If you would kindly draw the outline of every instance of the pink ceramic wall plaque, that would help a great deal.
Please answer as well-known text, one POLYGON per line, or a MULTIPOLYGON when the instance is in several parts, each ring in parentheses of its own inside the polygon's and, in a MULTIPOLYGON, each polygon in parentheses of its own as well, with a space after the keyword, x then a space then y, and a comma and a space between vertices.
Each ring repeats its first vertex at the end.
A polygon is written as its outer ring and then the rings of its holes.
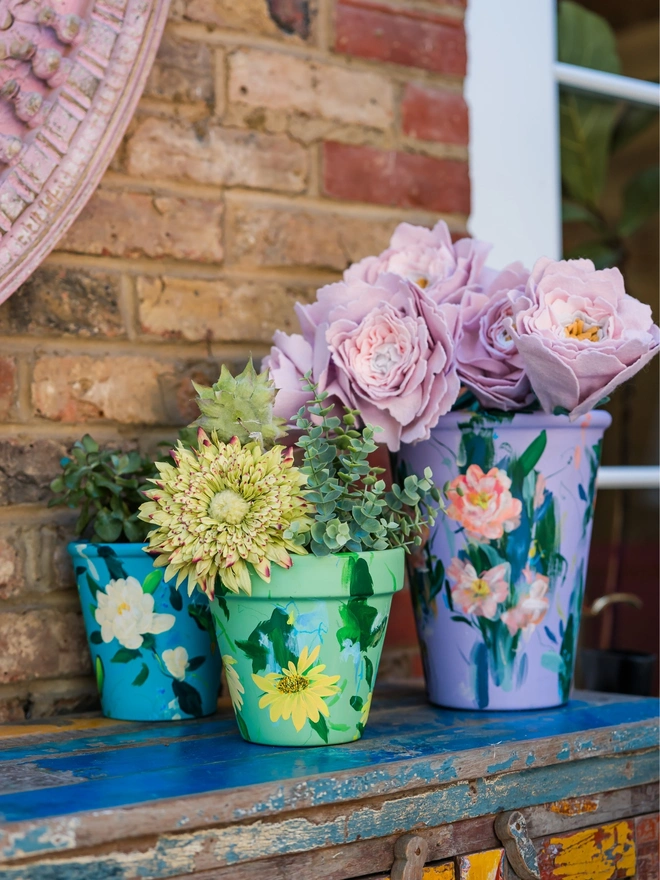
POLYGON ((0 0, 0 304, 30 275, 68 229, 96 187, 128 125, 158 47, 170 0, 0 0))

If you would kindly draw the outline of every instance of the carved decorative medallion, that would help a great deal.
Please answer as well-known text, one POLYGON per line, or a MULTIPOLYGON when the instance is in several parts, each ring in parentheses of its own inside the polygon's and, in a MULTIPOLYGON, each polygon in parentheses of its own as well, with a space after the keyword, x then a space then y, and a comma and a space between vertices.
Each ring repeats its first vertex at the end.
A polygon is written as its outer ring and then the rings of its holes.
POLYGON ((112 157, 131 118, 160 41, 170 0, 0 0, 0 304, 27 278, 62 237, 93 192, 112 157))

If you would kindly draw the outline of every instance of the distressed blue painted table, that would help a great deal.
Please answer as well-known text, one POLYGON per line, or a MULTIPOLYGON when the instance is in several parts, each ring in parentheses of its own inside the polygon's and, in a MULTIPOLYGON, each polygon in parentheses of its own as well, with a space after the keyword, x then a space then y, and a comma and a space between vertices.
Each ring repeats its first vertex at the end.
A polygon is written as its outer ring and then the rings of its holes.
POLYGON ((193 876, 199 880, 340 879, 373 875, 403 878, 493 878, 513 876, 492 824, 496 814, 521 809, 536 848, 543 877, 653 878, 641 869, 644 855, 634 833, 643 820, 647 839, 657 825, 658 701, 596 695, 579 697, 560 710, 513 714, 456 712, 429 707, 420 688, 412 686, 381 690, 363 740, 349 745, 302 750, 254 746, 241 741, 228 709, 208 720, 163 724, 131 724, 90 717, 0 728, 0 880, 120 880, 193 876), (591 835, 618 873, 571 873, 557 861, 562 837, 586 828, 602 830, 591 835), (399 838, 412 832, 419 844, 411 856, 404 853, 399 838), (603 844, 603 828, 616 839, 611 846, 603 844))

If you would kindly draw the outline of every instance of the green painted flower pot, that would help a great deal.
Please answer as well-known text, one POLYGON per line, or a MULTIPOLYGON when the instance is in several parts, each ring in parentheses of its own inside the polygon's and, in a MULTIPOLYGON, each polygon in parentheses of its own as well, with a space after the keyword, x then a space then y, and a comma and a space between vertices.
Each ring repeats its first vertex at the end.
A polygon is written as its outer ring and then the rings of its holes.
POLYGON ((270 584, 252 575, 252 596, 225 592, 210 603, 231 698, 241 735, 250 742, 281 746, 318 746, 354 741, 362 735, 367 721, 393 593, 402 588, 404 576, 404 550, 400 548, 375 552, 295 557, 293 567, 287 570, 274 565, 270 584))

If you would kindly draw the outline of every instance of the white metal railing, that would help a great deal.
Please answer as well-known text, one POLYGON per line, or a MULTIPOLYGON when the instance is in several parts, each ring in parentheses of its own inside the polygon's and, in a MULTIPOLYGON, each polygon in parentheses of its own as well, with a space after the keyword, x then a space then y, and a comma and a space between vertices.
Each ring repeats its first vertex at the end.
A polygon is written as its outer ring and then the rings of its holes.
POLYGON ((597 489, 660 489, 660 467, 654 466, 608 466, 599 468, 597 479, 597 489))
POLYGON ((558 84, 614 98, 624 99, 631 102, 660 107, 660 85, 642 80, 582 67, 561 62, 555 62, 554 67, 555 78, 558 84))

